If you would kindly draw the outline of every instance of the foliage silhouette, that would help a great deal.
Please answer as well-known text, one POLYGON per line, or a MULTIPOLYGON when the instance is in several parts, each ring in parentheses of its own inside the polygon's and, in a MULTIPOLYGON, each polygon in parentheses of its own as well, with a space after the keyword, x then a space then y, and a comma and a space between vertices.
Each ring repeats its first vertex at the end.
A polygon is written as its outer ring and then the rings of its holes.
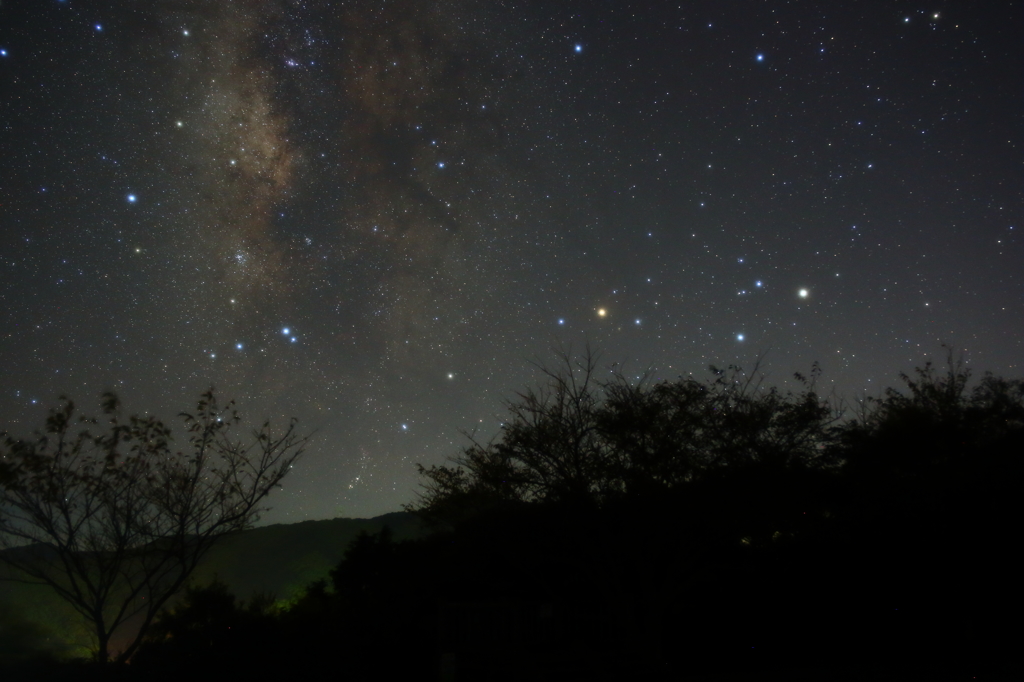
POLYGON ((832 462, 829 448, 837 434, 833 427, 839 416, 834 401, 822 399, 815 391, 817 366, 809 379, 797 375, 805 390, 796 394, 765 387, 757 367, 749 374, 734 366, 722 371, 712 367, 714 379, 702 382, 692 378, 651 383, 646 376, 633 384, 620 373, 607 380, 598 380, 598 358, 588 351, 580 361, 562 353, 556 368, 542 367, 545 382, 537 389, 528 389, 507 405, 509 414, 496 439, 482 444, 470 436, 471 443, 450 465, 420 466, 425 488, 418 502, 406 507, 436 523, 457 522, 484 509, 541 502, 602 505, 621 497, 666 492, 683 487, 716 471, 754 466, 820 468, 832 462))
POLYGON ((886 658, 944 674, 1004 658, 1011 645, 991 606, 1006 602, 1014 559, 1006 541, 1018 517, 1024 434, 1024 383, 986 375, 972 387, 966 366, 949 355, 945 374, 928 364, 903 378, 904 390, 890 389, 850 418, 816 393, 817 367, 797 393, 765 388, 757 374, 714 370, 711 381, 629 382, 621 375, 598 381, 595 357, 574 361, 563 355, 555 370, 546 370, 543 386, 520 393, 495 441, 473 442, 449 465, 421 469, 425 486, 420 500, 409 508, 474 546, 477 556, 500 555, 502 561, 465 560, 451 566, 464 578, 473 570, 486 573, 494 585, 480 585, 475 600, 513 599, 496 585, 516 584, 563 611, 563 630, 588 634, 575 644, 604 662, 602 670, 628 669, 641 653, 649 674, 729 660, 740 666, 830 665, 835 659, 880 665, 886 658))
POLYGON ((264 656, 250 657, 251 653, 272 651, 280 637, 276 623, 274 599, 269 595, 254 594, 245 604, 239 602, 223 582, 215 580, 207 586, 189 586, 174 607, 161 612, 132 660, 132 667, 143 671, 149 676, 161 671, 166 673, 201 669, 205 671, 237 674, 248 667, 266 665, 264 656))

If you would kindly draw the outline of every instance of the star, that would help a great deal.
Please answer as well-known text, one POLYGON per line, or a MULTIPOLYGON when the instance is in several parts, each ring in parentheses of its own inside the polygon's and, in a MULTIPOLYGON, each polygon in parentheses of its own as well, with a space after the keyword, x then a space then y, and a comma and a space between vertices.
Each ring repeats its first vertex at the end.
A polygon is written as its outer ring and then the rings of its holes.
MULTIPOLYGON (((1006 182, 1008 137, 985 135, 1013 123, 1012 70, 992 70, 985 56, 1013 51, 1013 33, 985 24, 989 9, 949 14, 936 6, 850 14, 841 21, 785 27, 758 13, 736 13, 719 34, 700 8, 681 16, 676 3, 649 3, 642 21, 618 14, 555 16, 546 3, 488 3, 489 31, 463 46, 459 27, 474 21, 476 3, 383 3, 370 13, 344 2, 326 16, 315 2, 234 2, 224 11, 185 11, 175 2, 147 2, 146 17, 90 13, 50 16, 77 8, 73 0, 28 2, 13 37, 0 36, 1 87, 18 114, 6 117, 0 180, 0 224, 11 223, 0 294, 12 317, 34 322, 6 330, 0 361, 51 397, 73 389, 80 398, 112 385, 171 415, 191 401, 186 386, 217 385, 252 415, 288 406, 306 424, 323 424, 326 437, 275 504, 274 523, 291 514, 332 515, 334 496, 366 465, 399 477, 397 494, 370 486, 354 513, 398 510, 418 484, 413 460, 430 466, 457 452, 449 437, 467 423, 490 429, 498 397, 536 379, 524 358, 545 357, 552 343, 591 343, 609 361, 698 372, 773 344, 781 382, 839 339, 851 364, 826 370, 841 392, 857 394, 871 374, 894 376, 940 351, 935 342, 910 356, 877 311, 914 311, 898 324, 909 337, 971 343, 978 362, 993 358, 997 375, 1021 353, 1008 292, 1023 282, 1019 236, 1022 199, 1006 182), (957 266, 986 301, 995 333, 975 336, 969 296, 935 297, 947 244, 961 245, 957 266), (707 38, 708 58, 663 59, 682 36, 707 38), (954 53, 931 30, 953 30, 954 17, 979 48, 954 53), (883 191, 906 159, 921 159, 912 191, 883 191), (107 324, 136 301, 146 305, 110 346, 107 324), (39 281, 62 287, 63 306, 37 305, 39 281), (865 68, 858 46, 871 45, 873 65, 901 63, 904 69, 865 68), (81 63, 91 71, 71 102, 58 83, 79 83, 81 63), (828 284, 828 271, 851 287, 814 290, 801 279, 828 284), (144 32, 144 39, 117 45, 125 28, 144 32), (125 82, 123 97, 93 85, 125 82), (733 326, 749 321, 757 344, 733 326), (962 225, 989 220, 988 229, 971 232, 962 225), (991 102, 983 117, 968 101, 991 102), (766 53, 788 43, 797 53, 766 53), (405 415, 430 428, 392 419, 405 415), (349 40, 351 30, 373 39, 349 40)), ((28 401, 0 392, 0 413, 20 419, 28 401)))

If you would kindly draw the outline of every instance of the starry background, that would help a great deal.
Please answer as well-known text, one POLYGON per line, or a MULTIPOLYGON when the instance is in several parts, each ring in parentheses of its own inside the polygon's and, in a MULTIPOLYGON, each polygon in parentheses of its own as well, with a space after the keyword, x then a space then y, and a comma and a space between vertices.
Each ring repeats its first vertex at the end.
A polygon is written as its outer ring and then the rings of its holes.
POLYGON ((317 436, 310 452, 273 498, 269 521, 379 514, 414 499, 417 461, 431 465, 457 453, 465 430, 486 438, 498 429, 504 400, 538 377, 534 362, 560 347, 600 349, 603 366, 668 378, 705 372, 709 363, 750 365, 766 350, 769 381, 780 385, 818 360, 825 385, 849 396, 876 392, 951 344, 977 369, 1020 377, 1024 334, 1024 229, 1022 8, 1018 2, 700 2, 425 0, 153 0, 5 0, 0 11, 0 418, 12 432, 28 432, 64 392, 92 411, 101 390, 115 388, 130 409, 172 416, 211 384, 253 418, 297 416, 317 436))

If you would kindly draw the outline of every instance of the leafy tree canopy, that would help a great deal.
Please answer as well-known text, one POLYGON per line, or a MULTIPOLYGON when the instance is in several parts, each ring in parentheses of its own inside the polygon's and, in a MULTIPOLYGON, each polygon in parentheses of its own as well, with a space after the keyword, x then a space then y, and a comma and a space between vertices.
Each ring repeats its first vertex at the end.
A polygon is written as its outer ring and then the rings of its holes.
POLYGON ((438 522, 453 522, 487 508, 534 503, 585 503, 599 506, 622 497, 676 490, 719 470, 736 471, 750 466, 819 468, 830 464, 839 414, 834 403, 816 393, 817 366, 809 377, 797 376, 804 388, 796 393, 765 387, 757 368, 748 375, 739 368, 712 369, 712 378, 703 382, 688 376, 674 381, 653 381, 647 376, 633 383, 619 372, 604 380, 598 376, 597 358, 588 352, 580 361, 563 354, 557 367, 542 367, 544 381, 539 388, 524 391, 508 404, 508 417, 495 438, 483 444, 470 436, 470 445, 448 465, 419 467, 425 483, 420 500, 408 508, 438 522))

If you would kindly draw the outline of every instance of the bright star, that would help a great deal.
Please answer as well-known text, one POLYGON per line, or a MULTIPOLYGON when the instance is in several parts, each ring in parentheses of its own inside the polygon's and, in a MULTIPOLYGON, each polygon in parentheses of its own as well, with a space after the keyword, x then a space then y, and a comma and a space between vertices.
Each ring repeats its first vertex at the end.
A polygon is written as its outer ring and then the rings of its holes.
POLYGON ((576 44, 574 47, 574 51, 577 53, 581 53, 583 48, 581 44, 576 44))
POLYGON ((756 56, 756 60, 759 62, 765 61, 764 60, 764 56, 763 54, 759 54, 756 56))
POLYGON ((236 345, 236 349, 238 350, 242 350, 243 348, 243 344, 241 343, 237 343, 236 345))
POLYGON ((438 167, 443 169, 445 167, 445 163, 444 162, 440 162, 436 165, 438 165, 438 167))
POLYGON ((809 295, 809 291, 806 289, 800 289, 798 292, 799 297, 802 298, 807 298, 809 295))
POLYGON ((762 281, 759 280, 755 282, 755 286, 759 288, 763 285, 762 281))
POLYGON ((606 309, 600 307, 597 311, 597 315, 600 317, 606 317, 607 313, 606 309))
POLYGON ((745 337, 744 334, 740 333, 741 334, 737 334, 736 339, 741 342, 744 341, 745 337))
POLYGON ((7 53, 6 49, 0 49, 0 56, 6 57, 8 53, 7 53))
POLYGON ((126 198, 126 200, 130 203, 134 203, 138 200, 137 199, 136 195, 132 194, 128 194, 126 198))
POLYGON ((98 24, 97 23, 94 27, 96 31, 102 31, 103 29, 102 25, 98 24))
POLYGON ((290 334, 290 328, 288 327, 284 327, 282 330, 282 334, 286 335, 290 334))

